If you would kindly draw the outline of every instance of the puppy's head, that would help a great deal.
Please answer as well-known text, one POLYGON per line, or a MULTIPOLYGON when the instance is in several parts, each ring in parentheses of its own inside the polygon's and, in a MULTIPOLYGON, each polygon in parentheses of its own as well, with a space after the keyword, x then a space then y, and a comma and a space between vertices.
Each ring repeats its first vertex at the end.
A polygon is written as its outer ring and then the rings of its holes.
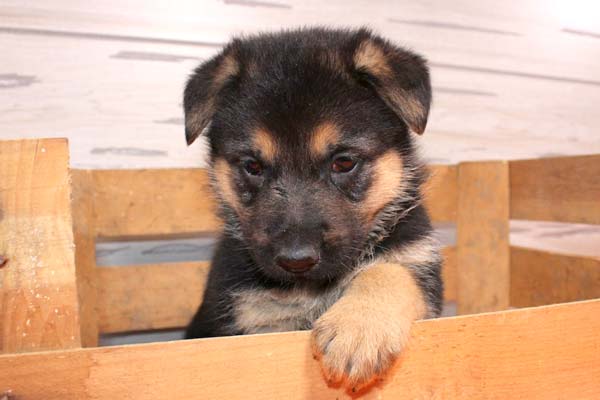
POLYGON ((185 89, 184 104, 187 142, 192 143, 204 130, 208 137, 214 186, 220 199, 227 232, 238 237, 249 250, 257 266, 267 277, 283 282, 313 281, 324 282, 336 280, 350 271, 394 226, 401 215, 418 201, 421 171, 412 146, 411 132, 421 134, 425 129, 431 97, 428 71, 424 59, 371 34, 368 30, 338 31, 311 29, 235 40, 219 54, 196 69, 185 89))

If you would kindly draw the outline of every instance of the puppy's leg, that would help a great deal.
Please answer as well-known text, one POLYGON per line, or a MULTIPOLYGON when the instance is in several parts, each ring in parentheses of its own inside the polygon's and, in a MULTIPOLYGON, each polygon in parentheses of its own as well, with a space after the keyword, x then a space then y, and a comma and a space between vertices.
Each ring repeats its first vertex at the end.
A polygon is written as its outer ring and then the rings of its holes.
POLYGON ((427 307, 420 288, 409 270, 398 264, 376 264, 356 276, 343 296, 323 315, 315 323, 313 329, 313 348, 316 356, 320 358, 325 375, 332 382, 345 381, 348 386, 354 388, 368 384, 387 369, 402 350, 409 336, 410 328, 414 321, 426 317, 427 307))

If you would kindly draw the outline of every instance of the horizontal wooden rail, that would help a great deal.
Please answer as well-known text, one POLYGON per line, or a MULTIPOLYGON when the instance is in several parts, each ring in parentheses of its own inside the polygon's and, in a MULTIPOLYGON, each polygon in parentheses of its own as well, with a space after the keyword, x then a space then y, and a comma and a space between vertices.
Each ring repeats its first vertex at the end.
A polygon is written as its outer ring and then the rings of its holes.
MULTIPOLYGON (((116 333, 160 329, 180 328, 187 325, 200 304, 209 268, 209 262, 178 263, 117 267, 97 267, 97 299, 98 325, 100 333, 116 333)), ((443 271, 446 286, 445 295, 448 302, 456 299, 456 265, 455 248, 444 248, 445 265, 443 271)))
POLYGON ((98 294, 98 321, 99 331, 103 333, 111 333, 158 329, 179 328, 187 325, 200 303, 206 280, 209 266, 209 262, 195 262, 119 267, 105 267, 97 268, 98 294))
POLYGON ((560 254, 511 246, 511 305, 517 307, 524 307, 591 299, 600 298, 600 257, 595 258, 560 254))
POLYGON ((592 156, 563 157, 516 161, 510 161, 510 210, 512 219, 540 220, 577 223, 600 224, 600 155, 590 155, 592 156))
POLYGON ((96 214, 96 232, 99 237, 107 238, 141 236, 181 235, 219 231, 220 223, 215 215, 215 203, 209 188, 209 179, 204 169, 152 169, 150 170, 93 170, 95 190, 94 199, 96 214))
MULTIPOLYGON (((311 357, 309 332, 247 336, 27 354, 0 356, 0 393, 9 389, 18 400, 39 399, 156 399, 160 398, 195 399, 199 398, 248 399, 330 399, 351 397, 343 388, 328 387, 321 374, 319 364, 311 357)), ((577 399, 596 399, 600 397, 600 318, 600 300, 419 322, 415 325, 409 345, 386 380, 366 393, 364 398, 422 399, 545 399, 554 398, 577 399)))

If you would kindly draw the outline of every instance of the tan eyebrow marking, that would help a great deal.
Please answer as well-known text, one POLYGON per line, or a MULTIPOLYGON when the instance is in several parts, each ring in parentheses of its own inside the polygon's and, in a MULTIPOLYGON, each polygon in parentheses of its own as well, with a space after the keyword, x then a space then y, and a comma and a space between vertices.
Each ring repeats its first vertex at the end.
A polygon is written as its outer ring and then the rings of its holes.
POLYGON ((252 140, 255 148, 259 151, 262 158, 266 161, 271 162, 274 160, 277 153, 277 144, 272 134, 268 131, 262 128, 260 128, 255 130, 252 140))
POLYGON ((339 140, 340 136, 340 132, 337 126, 333 123, 329 121, 320 124, 313 132, 311 136, 310 143, 310 150, 313 156, 317 157, 325 155, 328 149, 328 147, 334 144, 339 140))

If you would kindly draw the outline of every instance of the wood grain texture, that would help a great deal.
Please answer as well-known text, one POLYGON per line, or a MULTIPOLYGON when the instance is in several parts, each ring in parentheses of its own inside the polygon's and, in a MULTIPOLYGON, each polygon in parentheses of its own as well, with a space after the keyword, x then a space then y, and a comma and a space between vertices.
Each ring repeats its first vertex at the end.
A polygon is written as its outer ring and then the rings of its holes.
POLYGON ((70 202, 69 161, 67 140, 61 139, 48 140, 0 141, 0 254, 9 259, 0 271, 0 352, 19 352, 76 347, 80 346, 80 341, 71 213, 70 202))
POLYGON ((509 307, 510 271, 509 244, 509 182, 508 162, 470 162, 459 164, 458 171, 459 192, 457 234, 458 298, 457 310, 461 314, 501 310, 509 307))
POLYGON ((455 245, 450 247, 445 247, 442 252, 443 258, 442 278, 444 285, 444 301, 456 301, 458 294, 458 281, 457 251, 455 245))
POLYGON ((193 263, 183 263, 97 268, 99 330, 103 333, 111 333, 157 329, 178 328, 186 326, 191 319, 201 302, 209 266, 209 262, 197 262, 193 263))
POLYGON ((426 207, 433 222, 456 222, 457 206, 458 197, 457 166, 443 165, 432 165, 430 168, 430 177, 423 189, 426 207))
POLYGON ((203 232, 214 232, 220 230, 220 224, 215 214, 215 205, 209 186, 209 179, 205 169, 157 169, 155 170, 93 170, 95 190, 94 201, 96 205, 96 234, 102 238, 134 236, 187 235, 203 232))
POLYGON ((510 162, 510 191, 511 219, 521 219, 593 224, 600 224, 600 155, 552 158, 534 160, 527 160, 510 162))
POLYGON ((418 322, 413 328, 411 341, 385 381, 368 392, 352 396, 339 388, 328 387, 322 377, 319 365, 311 356, 309 332, 297 332, 113 347, 18 355, 0 356, 0 391, 9 388, 18 399, 151 399, 176 397, 180 399, 214 398, 233 399, 340 399, 360 396, 365 399, 391 398, 396 399, 547 399, 551 398, 578 399, 597 399, 600 394, 600 337, 597 333, 600 328, 600 300, 585 302, 418 322))
POLYGON ((73 198, 72 199, 73 229, 75 244, 75 260, 79 307, 79 316, 81 332, 81 342, 84 347, 93 347, 98 345, 97 287, 96 268, 94 196, 93 172, 85 170, 71 170, 73 198))
POLYGON ((511 290, 510 301, 512 307, 524 307, 591 299, 600 298, 600 257, 595 258, 561 254, 517 247, 511 247, 511 290))

